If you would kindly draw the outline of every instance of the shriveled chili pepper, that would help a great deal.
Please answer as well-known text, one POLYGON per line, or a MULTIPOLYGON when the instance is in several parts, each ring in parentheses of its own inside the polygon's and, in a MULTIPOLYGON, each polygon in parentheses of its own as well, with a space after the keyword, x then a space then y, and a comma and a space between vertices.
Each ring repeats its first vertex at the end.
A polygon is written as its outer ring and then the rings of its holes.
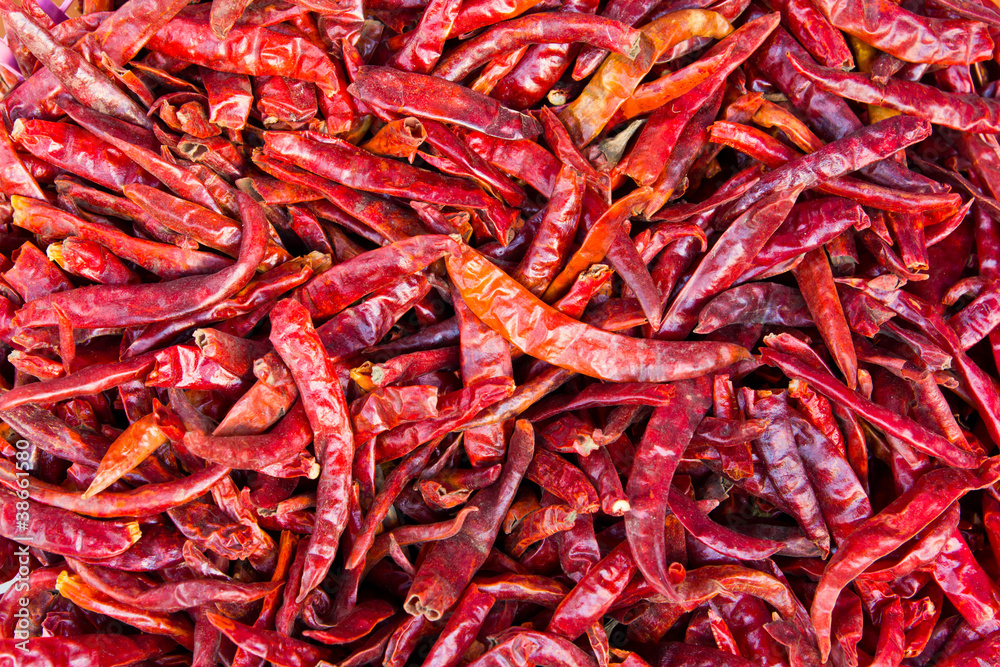
POLYGON ((234 265, 209 277, 189 277, 155 285, 83 287, 66 293, 61 297, 50 297, 33 301, 32 307, 23 312, 22 326, 50 326, 56 323, 53 317, 53 309, 57 304, 75 326, 84 327, 104 326, 102 322, 113 322, 112 326, 126 324, 144 324, 189 314, 212 305, 233 295, 246 285, 263 258, 266 247, 266 220, 260 207, 247 196, 239 193, 240 205, 246 231, 240 246, 240 257, 234 265), (136 306, 140 303, 144 304, 142 310, 136 306))
POLYGON ((311 536, 297 601, 301 602, 324 578, 335 554, 344 520, 354 447, 347 407, 331 364, 311 323, 308 313, 298 302, 287 300, 276 305, 270 316, 272 323, 271 341, 288 366, 298 387, 313 434, 316 449, 322 468, 320 479, 319 496, 321 522, 311 536))
POLYGON ((486 31, 475 38, 464 42, 460 47, 450 52, 447 58, 438 64, 433 74, 442 78, 453 81, 461 80, 479 65, 502 53, 515 50, 524 44, 539 43, 584 42, 600 48, 605 48, 629 57, 637 57, 639 48, 639 33, 616 21, 597 16, 585 14, 562 15, 539 13, 511 20, 486 31))
POLYGON ((531 461, 534 448, 532 427, 526 422, 518 421, 507 449, 507 459, 500 479, 493 485, 477 493, 470 501, 469 506, 480 508, 465 523, 461 532, 451 538, 434 543, 416 573, 405 603, 406 609, 413 615, 422 615, 430 620, 438 620, 457 600, 462 590, 485 560, 488 553, 488 544, 497 531, 515 490, 531 461), (443 580, 436 575, 440 567, 460 568, 451 580, 443 580))
POLYGON ((573 138, 581 145, 589 143, 604 127, 618 108, 632 92, 662 53, 679 43, 694 36, 725 37, 733 28, 719 13, 692 9, 673 13, 649 24, 641 30, 646 39, 640 40, 639 52, 632 58, 616 54, 606 59, 579 97, 574 100, 560 113, 560 117, 573 138))
POLYGON ((877 2, 867 6, 860 2, 849 1, 839 4, 826 0, 815 3, 834 26, 858 37, 879 49, 909 62, 932 62, 949 65, 971 63, 989 57, 992 52, 992 40, 982 24, 973 21, 932 19, 915 15, 892 3, 877 2), (886 30, 886 26, 892 26, 892 30, 886 30))
POLYGON ((859 525, 834 556, 824 572, 813 601, 812 614, 819 638, 819 645, 824 657, 830 651, 830 614, 837 595, 850 580, 853 572, 857 572, 917 532, 923 525, 939 516, 954 498, 972 488, 979 488, 994 482, 998 472, 994 461, 990 461, 977 471, 945 469, 930 472, 919 479, 915 485, 878 514, 859 525))
POLYGON ((485 323, 522 349, 555 365, 596 377, 621 381, 668 381, 700 374, 693 366, 705 364, 704 368, 720 368, 744 358, 741 348, 722 344, 698 344, 682 352, 676 343, 633 340, 606 333, 570 319, 548 307, 496 268, 492 267, 471 248, 465 247, 460 258, 448 256, 449 274, 455 281, 466 303, 485 323), (618 358, 605 360, 581 358, 580 353, 592 345, 614 350, 618 358), (700 355, 690 366, 686 363, 676 364, 676 355, 685 353, 700 355), (523 323, 516 319, 518 312, 528 316, 523 323), (542 337, 532 330, 544 326, 542 337), (542 318, 550 323, 543 326, 542 318))
MULTIPOLYGON (((988 66, 998 13, 965 0, 928 4, 708 1, 594 0, 482 2, 303 2, 293 5, 132 0, 119 8, 88 0, 84 18, 69 20, 44 2, 25 0, 1 49, 0 336, 4 344, 0 480, 12 499, 62 522, 49 551, 28 550, 30 636, 61 636, 65 654, 46 638, 28 640, 50 663, 164 661, 233 665, 408 662, 422 637, 438 636, 430 661, 443 664, 821 664, 918 664, 989 656, 999 603, 988 550, 997 534, 988 483, 1000 413, 989 355, 1000 352, 992 311, 1000 238, 993 227, 1000 148, 988 133, 996 84, 988 66), (114 657, 82 633, 116 633, 115 621, 176 637, 114 657), (231 262, 241 249, 240 191, 259 201, 261 261, 231 262), (138 521, 140 539, 126 549, 90 550, 93 521, 109 536, 138 521), (780 217, 761 217, 762 205, 784 198, 780 217), (964 475, 978 480, 949 487, 934 478, 964 475), (851 65, 850 43, 861 75, 825 69, 851 65), (864 121, 849 102, 870 101, 864 121)), ((1 537, 5 558, 28 543, 1 537)))
POLYGON ((883 84, 872 81, 864 75, 830 71, 799 60, 793 56, 790 60, 797 71, 830 92, 855 100, 892 108, 943 125, 970 132, 996 132, 998 108, 994 100, 970 95, 966 96, 950 93, 943 93, 931 86, 893 79, 883 84))

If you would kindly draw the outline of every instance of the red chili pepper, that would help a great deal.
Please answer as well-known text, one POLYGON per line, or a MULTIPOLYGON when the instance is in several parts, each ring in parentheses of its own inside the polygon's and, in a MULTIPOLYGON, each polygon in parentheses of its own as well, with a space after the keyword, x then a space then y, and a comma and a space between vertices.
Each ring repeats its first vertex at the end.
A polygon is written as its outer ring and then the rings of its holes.
POLYGON ((0 47, 0 331, 7 362, 0 376, 0 574, 28 585, 0 596, 0 653, 93 665, 178 661, 203 666, 407 664, 427 637, 433 664, 664 665, 960 664, 991 659, 1000 603, 990 551, 998 551, 995 444, 1000 441, 1000 398, 991 357, 1000 358, 996 315, 1000 150, 988 131, 996 124, 992 36, 1000 13, 967 0, 912 4, 776 0, 765 8, 746 1, 527 0, 271 3, 83 0, 84 16, 67 20, 44 0, 7 7, 7 47, 0 47))

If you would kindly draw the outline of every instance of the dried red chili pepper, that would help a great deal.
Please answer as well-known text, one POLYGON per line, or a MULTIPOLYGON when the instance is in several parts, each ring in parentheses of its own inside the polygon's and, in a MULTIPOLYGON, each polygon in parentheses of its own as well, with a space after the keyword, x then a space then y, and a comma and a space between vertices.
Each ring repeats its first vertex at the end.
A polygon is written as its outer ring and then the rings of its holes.
POLYGON ((542 303, 470 248, 464 247, 460 257, 448 256, 449 272, 464 300, 478 317, 518 347, 555 365, 596 377, 615 381, 668 381, 698 375, 711 368, 722 368, 744 358, 742 349, 735 346, 707 343, 680 344, 667 342, 639 341, 604 332, 566 317, 542 303), (596 359, 583 357, 582 352, 592 346, 614 351, 615 358, 596 359), (698 356, 677 364, 677 357, 684 354, 698 356), (522 324, 518 317, 519 311, 528 316, 522 324))
POLYGON ((8 370, 0 369, 5 558, 21 547, 17 505, 39 515, 46 551, 28 550, 29 648, 51 664, 187 661, 194 665, 407 663, 422 637, 438 636, 428 661, 444 664, 820 664, 958 664, 991 654, 1000 597, 990 577, 998 532, 991 490, 1000 406, 989 356, 1000 356, 994 304, 1000 241, 993 222, 1000 149, 990 135, 997 77, 987 65, 998 13, 962 0, 935 5, 779 0, 763 9, 744 0, 687 3, 640 0, 537 2, 270 3, 85 0, 80 20, 29 0, 9 9, 0 117, 0 333, 8 370), (136 626, 149 643, 114 635, 114 622, 136 626), (864 122, 845 99, 869 103, 864 122), (630 650, 614 649, 625 624, 630 650))

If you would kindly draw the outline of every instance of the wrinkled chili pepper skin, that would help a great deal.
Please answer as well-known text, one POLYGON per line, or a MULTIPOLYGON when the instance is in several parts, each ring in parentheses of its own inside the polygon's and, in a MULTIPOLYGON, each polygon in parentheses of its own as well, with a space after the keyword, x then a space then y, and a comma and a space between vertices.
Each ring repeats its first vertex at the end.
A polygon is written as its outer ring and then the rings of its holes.
POLYGON ((606 333, 568 318, 541 302, 510 278, 488 263, 471 248, 465 247, 459 257, 447 256, 449 274, 455 282, 466 303, 482 321, 527 353, 561 367, 595 377, 618 381, 671 381, 699 375, 713 368, 722 368, 743 358, 742 348, 723 344, 689 344, 677 349, 674 343, 634 340, 606 333), (615 358, 599 359, 588 354, 587 349, 615 349, 615 358), (698 355, 692 364, 676 363, 677 355, 698 355))
POLYGON ((22 12, 9 10, 5 15, 5 24, 18 38, 46 67, 75 98, 98 111, 151 130, 151 123, 140 106, 118 88, 99 70, 78 53, 57 43, 49 33, 22 12))
POLYGON ((826 553, 830 547, 830 536, 819 506, 814 490, 809 484, 800 455, 796 446, 790 420, 786 394, 775 394, 754 400, 748 408, 749 415, 757 419, 771 419, 771 426, 755 443, 755 450, 765 463, 768 476, 807 536, 811 539, 826 553))
POLYGON ((0 59, 0 335, 6 363, 0 370, 0 572, 15 580, 0 600, 0 654, 22 664, 361 665, 764 665, 962 665, 994 660, 1000 593, 992 579, 1000 537, 996 493, 1000 406, 990 355, 1000 358, 997 204, 1000 153, 994 60, 1000 11, 973 0, 918 2, 567 0, 304 0, 282 3, 84 0, 84 17, 68 19, 46 0, 0 1, 9 17, 0 59))
POLYGON ((434 543, 415 575, 405 603, 407 611, 413 615, 422 615, 429 620, 439 620, 457 600, 462 590, 486 559, 490 541, 497 532, 515 491, 531 460, 534 449, 534 432, 528 422, 518 421, 508 446, 507 460, 500 478, 495 484, 477 493, 470 501, 469 505, 480 509, 466 521, 461 532, 453 537, 434 543), (456 575, 450 580, 441 579, 438 573, 447 566, 456 575))
POLYGON ((125 184, 133 182, 156 185, 156 179, 113 147, 81 128, 63 123, 53 123, 42 120, 25 120, 19 119, 12 130, 12 138, 33 154, 44 159, 57 166, 110 189, 121 191, 125 184))
POLYGON ((343 87, 346 83, 340 69, 320 49, 302 38, 289 36, 261 26, 246 25, 235 26, 222 40, 215 35, 205 18, 192 13, 175 16, 147 42, 147 48, 171 56, 181 57, 213 70, 258 76, 287 76, 317 83, 329 95, 344 95, 343 87))
POLYGON ((3 503, 0 528, 4 537, 24 542, 30 536, 40 548, 67 556, 107 558, 120 555, 139 539, 141 531, 137 523, 105 524, 95 520, 77 516, 63 510, 30 501, 20 500, 10 491, 2 491, 3 503), (27 514, 27 525, 23 516, 27 514), (20 501, 21 509, 16 508, 20 501))
POLYGON ((702 10, 684 10, 655 21, 641 30, 646 39, 640 41, 639 53, 632 59, 616 54, 607 58, 580 96, 571 102, 560 114, 560 118, 575 141, 580 145, 586 145, 602 130, 618 108, 633 91, 651 67, 659 55, 676 44, 694 36, 725 37, 733 28, 719 13, 702 10))
POLYGON ((449 54, 448 58, 438 64, 433 74, 442 78, 453 81, 461 80, 479 65, 502 53, 515 50, 526 44, 539 43, 582 42, 609 49, 628 57, 636 57, 639 49, 639 33, 616 21, 588 14, 559 15, 542 13, 514 19, 490 30, 471 40, 449 54))
POLYGON ((14 656, 19 643, 31 657, 26 664, 49 665, 92 665, 96 667, 117 667, 149 659, 154 659, 168 652, 177 645, 170 637, 124 635, 116 634, 86 634, 73 637, 56 636, 31 638, 26 640, 12 639, 3 639, 0 645, 0 654, 14 656))
POLYGON ((928 522, 939 516, 956 497, 971 489, 978 488, 994 483, 1000 474, 996 460, 989 459, 984 466, 976 471, 945 469, 929 472, 919 479, 915 485, 878 514, 862 523, 841 546, 825 570, 812 605, 812 618, 818 634, 820 650, 826 656, 830 649, 830 615, 837 596, 851 576, 851 572, 859 572, 881 555, 889 552, 917 532, 928 522))
POLYGON ((378 193, 403 196, 433 203, 483 209, 501 234, 498 240, 505 243, 516 212, 509 211, 479 188, 461 179, 441 175, 370 154, 336 138, 315 135, 303 137, 294 133, 265 133, 265 154, 294 163, 347 186, 378 193), (360 166, 365 172, 356 171, 360 166))
POLYGON ((335 555, 346 516, 349 493, 351 468, 354 446, 348 410, 333 368, 312 325, 307 310, 297 302, 286 300, 276 305, 270 316, 272 323, 271 342, 289 367, 298 387, 313 434, 316 451, 322 467, 318 491, 319 517, 308 547, 305 566, 297 601, 301 602, 325 577, 335 555))
POLYGON ((563 600, 553 613, 547 631, 567 638, 571 640, 580 636, 587 627, 606 612, 637 570, 628 542, 623 542, 590 570, 563 600))
POLYGON ((967 64, 992 57, 993 41, 984 25, 975 21, 930 19, 917 16, 890 2, 879 1, 867 5, 859 1, 850 0, 839 3, 832 0, 819 0, 815 4, 836 27, 858 37, 883 51, 908 62, 931 62, 944 65, 967 64))
POLYGON ((509 664, 566 665, 572 667, 595 667, 596 661, 572 643, 560 637, 531 630, 514 630, 489 651, 470 663, 476 667, 498 667, 509 664))
POLYGON ((239 196, 246 231, 240 247, 240 257, 233 266, 209 277, 191 277, 154 285, 84 287, 66 293, 61 297, 41 299, 32 302, 32 307, 23 312, 22 325, 27 326, 50 326, 56 324, 54 309, 60 308, 75 326, 86 327, 104 326, 103 322, 112 322, 111 326, 119 326, 125 323, 144 324, 189 314, 214 304, 238 292, 250 279, 263 258, 266 247, 267 222, 259 205, 241 192, 239 196), (137 304, 145 304, 141 310, 137 304))
POLYGON ((646 579, 660 594, 674 596, 666 555, 663 526, 667 511, 666 491, 678 466, 683 450, 711 405, 711 383, 705 378, 678 383, 677 392, 668 404, 655 410, 636 452, 636 462, 625 489, 630 507, 625 519, 626 535, 634 553, 649 553, 651 558, 641 558, 635 562, 646 579))
POLYGON ((386 110, 405 115, 411 115, 449 122, 502 139, 534 138, 541 133, 540 124, 531 117, 506 109, 491 99, 437 78, 418 74, 409 74, 385 68, 362 66, 348 90, 354 95, 386 110), (440 105, 442 99, 448 99, 452 106, 440 105), (413 91, 421 91, 414 96, 413 91))
POLYGON ((851 74, 819 67, 798 59, 793 55, 789 60, 798 72, 826 90, 845 98, 892 108, 905 113, 926 119, 934 123, 969 132, 996 132, 1000 124, 1000 108, 994 100, 973 95, 962 95, 941 92, 936 88, 916 83, 892 79, 882 85, 861 74, 851 74))

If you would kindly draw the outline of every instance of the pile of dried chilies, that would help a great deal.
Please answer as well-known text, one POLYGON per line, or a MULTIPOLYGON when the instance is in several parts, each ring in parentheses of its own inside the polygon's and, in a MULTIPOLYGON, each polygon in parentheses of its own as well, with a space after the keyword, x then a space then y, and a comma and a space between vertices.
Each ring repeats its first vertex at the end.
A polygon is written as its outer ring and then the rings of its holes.
POLYGON ((0 582, 0 665, 308 667, 327 665, 722 667, 959 667, 1000 663, 1000 142, 1000 4, 990 0, 218 0, 84 0, 73 18, 47 0, 0 0, 0 345, 0 582))

